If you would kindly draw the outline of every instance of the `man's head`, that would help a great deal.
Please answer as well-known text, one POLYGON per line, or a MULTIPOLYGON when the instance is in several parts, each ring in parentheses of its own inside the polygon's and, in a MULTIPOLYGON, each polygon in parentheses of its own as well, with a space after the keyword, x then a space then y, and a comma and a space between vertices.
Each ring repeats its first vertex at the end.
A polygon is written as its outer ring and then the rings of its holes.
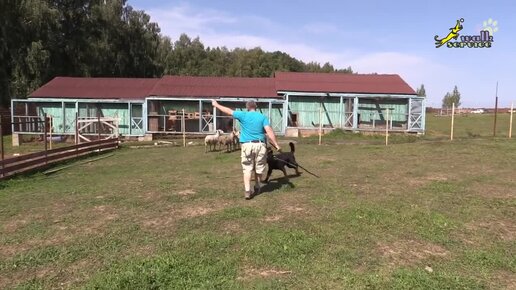
POLYGON ((255 111, 257 107, 257 106, 256 102, 252 100, 251 100, 246 103, 246 109, 249 111, 255 111))

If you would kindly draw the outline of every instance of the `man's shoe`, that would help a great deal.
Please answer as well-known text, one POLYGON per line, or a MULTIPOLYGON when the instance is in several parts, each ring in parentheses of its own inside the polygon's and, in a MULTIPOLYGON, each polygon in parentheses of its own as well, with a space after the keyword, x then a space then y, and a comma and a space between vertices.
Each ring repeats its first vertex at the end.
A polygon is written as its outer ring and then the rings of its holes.
POLYGON ((250 191, 246 191, 245 194, 245 198, 246 200, 250 200, 252 196, 252 192, 250 191))

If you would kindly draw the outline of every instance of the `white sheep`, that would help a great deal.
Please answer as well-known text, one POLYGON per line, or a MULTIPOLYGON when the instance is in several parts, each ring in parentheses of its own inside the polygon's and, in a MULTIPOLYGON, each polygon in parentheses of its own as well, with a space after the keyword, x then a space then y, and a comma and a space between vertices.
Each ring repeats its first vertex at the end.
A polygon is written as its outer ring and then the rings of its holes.
POLYGON ((232 151, 236 150, 239 146, 239 140, 240 132, 237 130, 233 129, 231 133, 230 132, 231 145, 232 148, 231 149, 232 151))
POLYGON ((209 146, 209 150, 212 151, 212 146, 213 146, 215 150, 216 148, 219 143, 219 138, 221 133, 224 133, 220 130, 216 130, 214 135, 209 135, 205 137, 205 153, 209 152, 207 147, 209 146))

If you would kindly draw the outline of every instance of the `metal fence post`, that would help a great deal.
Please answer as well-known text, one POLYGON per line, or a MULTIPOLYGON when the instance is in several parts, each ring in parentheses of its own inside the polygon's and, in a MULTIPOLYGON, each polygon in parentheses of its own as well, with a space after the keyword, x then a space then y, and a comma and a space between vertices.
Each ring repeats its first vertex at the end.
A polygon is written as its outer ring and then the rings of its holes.
POLYGON ((98 140, 101 140, 101 128, 100 111, 100 105, 97 111, 97 119, 98 123, 97 127, 98 133, 98 140))
MULTIPOLYGON (((47 141, 47 132, 48 134, 47 126, 48 124, 47 115, 45 112, 44 117, 44 143, 45 155, 45 159, 47 159, 47 152, 48 148, 47 141)), ((45 163, 47 163, 47 160, 45 160, 45 163)))
POLYGON ((77 141, 79 141, 78 138, 79 138, 78 135, 78 114, 76 111, 75 116, 75 142, 76 146, 79 142, 77 141))

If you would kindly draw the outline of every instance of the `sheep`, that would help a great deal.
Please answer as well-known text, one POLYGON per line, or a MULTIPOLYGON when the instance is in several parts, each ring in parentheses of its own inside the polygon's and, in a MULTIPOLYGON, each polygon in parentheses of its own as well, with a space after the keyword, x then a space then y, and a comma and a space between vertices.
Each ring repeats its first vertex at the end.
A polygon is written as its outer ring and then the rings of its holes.
POLYGON ((213 135, 209 135, 205 137, 205 153, 209 152, 207 147, 209 146, 209 150, 212 151, 212 144, 215 150, 217 146, 218 143, 219 145, 219 138, 221 133, 224 133, 220 130, 216 130, 215 134, 213 135))
POLYGON ((226 152, 230 152, 232 148, 233 140, 231 134, 226 134, 228 135, 223 135, 219 136, 218 141, 218 143, 220 147, 221 150, 224 145, 226 148, 226 152))
POLYGON ((230 134, 231 141, 232 139, 231 146, 233 151, 237 149, 238 148, 240 143, 239 140, 240 133, 237 129, 236 131, 234 128, 230 134))

